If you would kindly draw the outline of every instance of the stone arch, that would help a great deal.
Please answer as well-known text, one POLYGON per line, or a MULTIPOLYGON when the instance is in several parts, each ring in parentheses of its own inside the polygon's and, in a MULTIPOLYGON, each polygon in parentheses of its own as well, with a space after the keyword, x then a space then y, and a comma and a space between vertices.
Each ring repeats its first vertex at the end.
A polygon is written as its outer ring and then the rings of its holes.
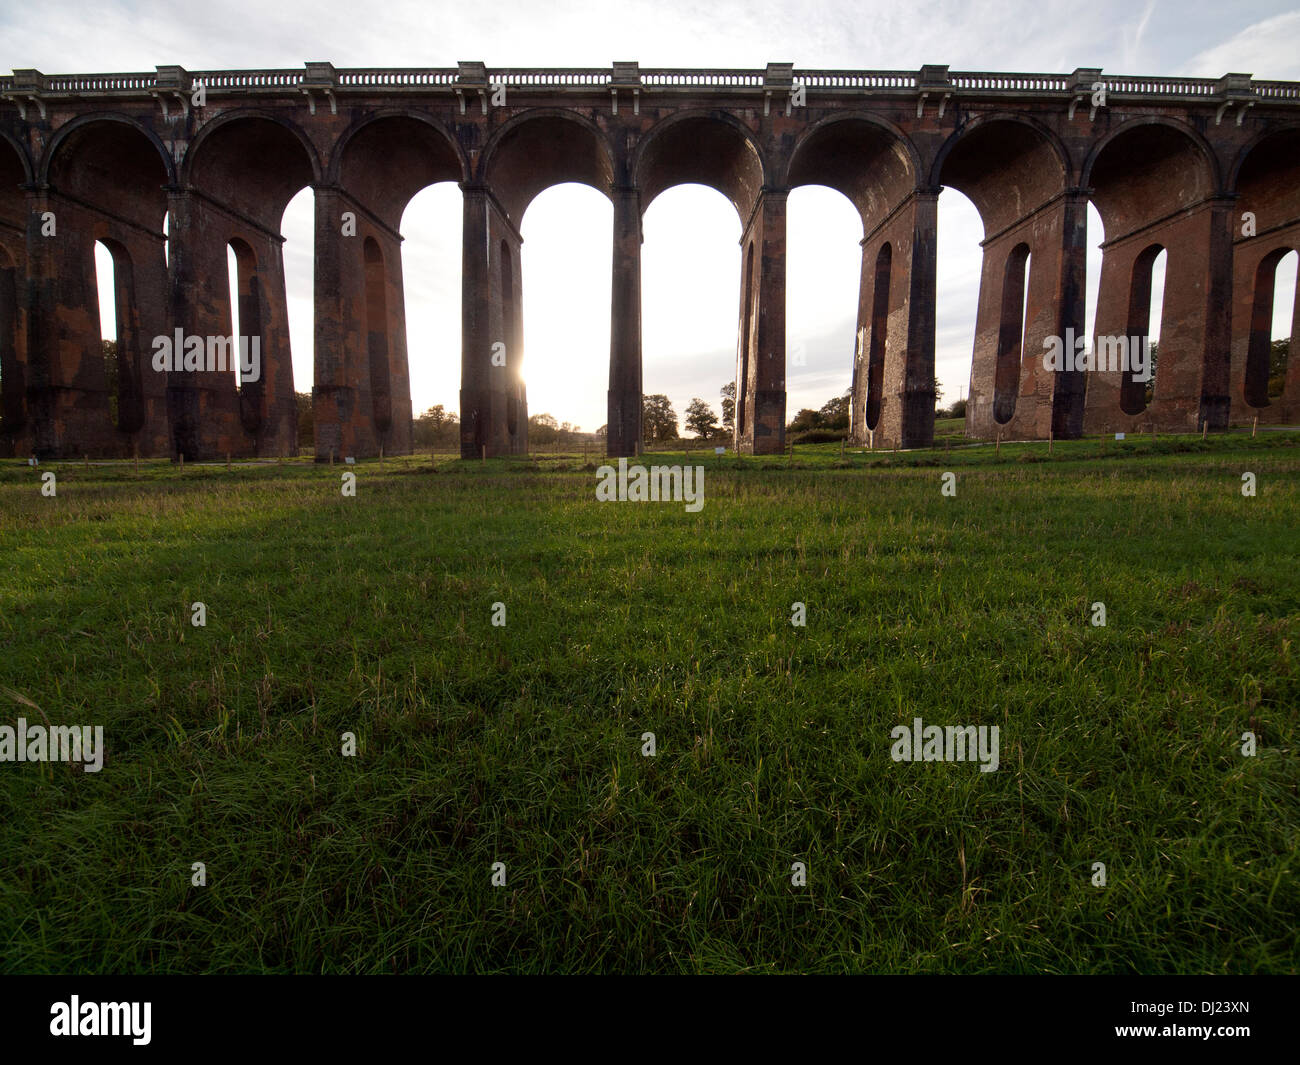
MULTIPOLYGON (((1101 138, 1090 151, 1082 169, 1080 184, 1089 189, 1105 225, 1111 220, 1130 223, 1124 232, 1143 222, 1155 212, 1141 210, 1141 203, 1148 200, 1160 203, 1160 215, 1218 195, 1222 185, 1219 162, 1209 145, 1194 127, 1167 117, 1146 116, 1127 120, 1101 138), (1185 183, 1188 172, 1196 178, 1192 186, 1185 183)), ((1106 240, 1115 238, 1108 225, 1106 240)))
POLYGON ((737 210, 742 226, 746 225, 762 191, 769 183, 770 168, 751 130, 727 112, 691 110, 675 114, 652 127, 638 145, 631 164, 633 184, 641 190, 640 208, 643 215, 657 196, 668 188, 682 184, 700 184, 714 189, 726 197, 737 210))
POLYGON ((914 144, 892 124, 874 115, 851 112, 829 116, 810 127, 797 138, 782 176, 785 186, 822 185, 840 192, 853 202, 863 220, 865 230, 874 221, 879 221, 915 188, 923 167, 914 144))
POLYGON ((304 187, 321 182, 322 168, 316 148, 300 127, 278 115, 255 108, 230 112, 207 123, 193 139, 180 168, 181 184, 200 188, 234 210, 277 234, 288 201, 304 187))
POLYGON ((154 372, 148 360, 149 338, 169 334, 163 224, 175 171, 171 159, 152 130, 122 115, 97 113, 69 122, 54 135, 38 170, 42 184, 34 210, 52 212, 58 237, 40 248, 46 261, 42 268, 58 279, 58 286, 30 292, 30 392, 38 453, 58 454, 71 447, 84 454, 122 457, 138 447, 143 454, 156 453, 167 441, 166 375, 154 372), (114 425, 102 339, 95 250, 98 241, 112 257, 119 374, 114 397, 119 415, 114 425))
POLYGON ((928 182, 932 187, 953 186, 971 199, 982 217, 988 238, 1013 224, 1070 186, 1073 169, 1067 150, 1055 133, 1030 117, 1007 112, 994 112, 968 121, 941 146, 930 169, 928 182))
POLYGON ((367 207, 392 230, 398 230, 404 209, 418 192, 435 183, 446 181, 462 182, 469 180, 469 171, 464 155, 454 138, 439 122, 428 116, 404 110, 392 109, 369 114, 349 127, 336 142, 327 170, 327 180, 367 207))
POLYGON ((6 143, 12 148, 21 172, 19 183, 24 184, 31 183, 35 177, 35 168, 25 145, 5 130, 0 129, 0 142, 6 143))
MULTIPOLYGON (((1239 150, 1230 167, 1226 191, 1230 194, 1241 195, 1250 188, 1243 190, 1243 180, 1247 186, 1260 179, 1260 171, 1271 170, 1280 167, 1292 173, 1300 167, 1300 123, 1289 123, 1266 129, 1255 136, 1239 150)), ((1286 186, 1288 191, 1295 192, 1300 191, 1300 183, 1291 180, 1286 186)))
POLYGON ((42 162, 39 181, 93 209, 134 223, 160 235, 166 207, 165 186, 173 182, 175 171, 170 156, 152 131, 123 115, 99 114, 76 119, 64 126, 54 136, 42 162))
POLYGON ((616 170, 610 145, 604 133, 586 117, 558 109, 547 108, 528 111, 509 120, 491 137, 484 150, 477 170, 517 230, 528 206, 539 193, 554 185, 573 182, 588 185, 608 197, 616 179, 616 170))
POLYGON ((160 166, 165 176, 162 184, 172 184, 176 181, 177 171, 172 156, 156 133, 147 126, 123 114, 112 112, 98 112, 76 117, 63 125, 54 133, 36 170, 36 180, 41 184, 56 184, 55 167, 70 149, 64 146, 69 140, 84 142, 87 128, 119 126, 125 127, 146 140, 156 152, 160 166))
POLYGON ((1072 329, 1082 334, 1086 252, 1084 241, 1085 204, 1069 195, 1075 173, 1068 150, 1054 132, 1029 116, 1000 111, 971 119, 939 148, 929 174, 934 185, 955 188, 972 202, 984 228, 982 267, 973 343, 966 429, 971 435, 1031 438, 1078 435, 1082 418, 1082 396, 1075 374, 1068 377, 1023 354, 1043 351, 1045 342, 1072 329))
POLYGON ((1288 423, 1300 416, 1300 302, 1293 294, 1290 341, 1281 396, 1268 397, 1277 269, 1290 252, 1300 248, 1300 123, 1288 123, 1259 134, 1241 148, 1230 170, 1229 191, 1237 196, 1233 209, 1233 300, 1230 398, 1234 404, 1244 402, 1248 413, 1266 423, 1288 423))
POLYGON ((1094 349, 1148 344, 1151 268, 1162 249, 1166 253, 1158 377, 1150 403, 1146 401, 1146 385, 1100 356, 1087 375, 1086 419, 1091 431, 1106 429, 1110 419, 1148 416, 1153 424, 1169 431, 1193 431, 1207 422, 1214 428, 1226 426, 1228 418, 1231 326, 1222 309, 1231 299, 1232 273, 1230 215, 1220 200, 1222 185, 1219 162, 1202 135, 1188 123, 1158 116, 1127 119, 1098 141, 1084 164, 1083 179, 1104 227, 1103 255, 1094 332, 1094 349))

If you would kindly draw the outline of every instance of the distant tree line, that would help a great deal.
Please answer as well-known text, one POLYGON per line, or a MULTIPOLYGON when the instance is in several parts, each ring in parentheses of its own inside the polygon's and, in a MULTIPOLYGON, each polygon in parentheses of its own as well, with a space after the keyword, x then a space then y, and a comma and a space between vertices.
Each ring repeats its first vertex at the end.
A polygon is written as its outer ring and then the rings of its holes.
MULTIPOLYGON (((801 408, 785 427, 793 442, 828 442, 846 438, 849 430, 851 389, 827 401, 820 409, 801 408)), ((720 388, 720 417, 706 401, 695 396, 686 407, 685 429, 700 441, 731 439, 735 431, 736 385, 733 380, 720 388)), ((413 420, 413 444, 418 448, 456 447, 459 442, 459 416, 438 403, 413 420)), ((679 440, 679 417, 666 394, 643 395, 642 429, 646 443, 671 443, 679 440)), ((586 436, 577 425, 559 421, 547 412, 528 417, 529 443, 540 446, 575 440, 586 436)), ((1268 395, 1272 400, 1281 397, 1285 388, 1290 338, 1272 341, 1270 348, 1268 395)), ((311 393, 297 393, 300 447, 313 447, 314 435, 311 393)), ((103 348, 111 405, 116 420, 117 386, 117 355, 115 342, 104 340, 103 348)), ((967 399, 959 399, 946 409, 938 405, 943 393, 935 377, 936 418, 965 418, 967 399)), ((1148 404, 1152 400, 1159 343, 1151 344, 1151 378, 1145 391, 1148 404)), ((593 435, 603 439, 608 427, 602 424, 593 435)))

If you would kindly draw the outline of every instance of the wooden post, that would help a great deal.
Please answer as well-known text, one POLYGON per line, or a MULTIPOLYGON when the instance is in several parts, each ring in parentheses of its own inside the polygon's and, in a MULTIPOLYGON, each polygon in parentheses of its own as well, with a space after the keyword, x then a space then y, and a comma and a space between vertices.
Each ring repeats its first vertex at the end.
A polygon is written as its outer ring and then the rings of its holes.
POLYGON ((1203 421, 1203 429, 1202 436, 1203 442, 1207 439, 1208 425, 1208 418, 1203 421))
POLYGON ((481 446, 481 457, 483 462, 487 461, 486 460, 486 443, 481 446))
POLYGON ((181 473, 183 473, 184 465, 184 455, 183 451, 179 453, 179 469, 181 473))
POLYGON ((995 451, 995 455, 1000 455, 1001 431, 999 430, 996 435, 995 451))
POLYGON ((1252 427, 1252 439, 1255 438, 1258 421, 1257 415, 1253 420, 1252 427))
POLYGON ((229 452, 227 452, 226 459, 226 466, 228 473, 231 469, 231 456, 229 452))
POLYGON ((1049 456, 1052 454, 1054 445, 1054 430, 1049 427, 1049 456))
POLYGON ((384 453, 382 443, 379 449, 379 462, 382 469, 384 462, 384 453))

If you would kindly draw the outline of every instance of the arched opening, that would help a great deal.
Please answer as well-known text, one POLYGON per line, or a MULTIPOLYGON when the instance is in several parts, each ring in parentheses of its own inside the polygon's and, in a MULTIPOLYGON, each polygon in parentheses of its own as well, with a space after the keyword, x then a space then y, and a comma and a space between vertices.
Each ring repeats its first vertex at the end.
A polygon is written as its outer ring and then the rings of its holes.
POLYGON ((1085 169, 1082 185, 1090 187, 1105 233, 1092 351, 1094 373, 1089 374, 1086 423, 1090 431, 1108 431, 1117 415, 1132 417, 1148 412, 1154 426, 1171 430, 1226 423, 1226 412, 1217 399, 1218 389, 1228 392, 1228 351, 1207 352, 1207 342, 1230 309, 1197 298, 1208 294, 1206 268, 1206 214, 1194 209, 1216 196, 1217 172, 1196 132, 1184 126, 1150 118, 1134 118, 1101 142, 1085 169), (1165 295, 1176 292, 1180 313, 1165 320, 1165 295), (1191 250, 1190 254, 1166 254, 1164 248, 1191 250))
POLYGON ((175 382, 171 401, 175 450, 188 456, 235 454, 280 456, 294 453, 298 444, 289 263, 302 251, 303 214, 312 212, 313 187, 322 177, 314 150, 291 122, 254 114, 223 121, 219 118, 200 131, 187 159, 187 181, 202 195, 189 198, 187 225, 207 238, 186 246, 186 268, 174 272, 183 299, 189 302, 197 331, 214 336, 227 335, 228 363, 210 359, 204 373, 175 382), (207 278, 226 274, 225 301, 207 299, 202 291, 207 278))
POLYGON ((1014 414, 1019 386, 1025 334, 1025 317, 1030 269, 1030 250, 1028 244, 1022 242, 1014 247, 1008 255, 1004 270, 995 370, 993 414, 997 424, 1007 424, 1014 414))
POLYGON ((103 359, 105 408, 112 425, 123 433, 136 433, 144 422, 141 401, 141 349, 136 307, 134 272, 131 256, 125 247, 116 241, 95 241, 93 252, 100 325, 100 351, 103 359))
POLYGON ((817 429, 845 433, 849 431, 855 347, 863 257, 861 219, 852 201, 840 191, 821 184, 808 184, 792 189, 788 199, 786 256, 787 274, 786 322, 787 334, 787 417, 791 430, 817 429))
POLYGON ((965 417, 965 405, 971 389, 974 370, 972 355, 975 345, 978 317, 982 256, 980 245, 984 232, 978 208, 960 189, 946 186, 937 203, 936 300, 936 375, 944 406, 958 417, 965 417))
POLYGON ((739 379, 736 385, 736 422, 738 437, 743 439, 747 430, 746 413, 748 406, 750 347, 754 309, 754 247, 751 241, 746 249, 742 293, 743 306, 739 342, 739 379))
POLYGON ((462 238, 464 216, 463 195, 456 182, 438 181, 417 192, 408 203, 401 218, 401 264, 409 314, 406 321, 411 396, 414 416, 413 443, 417 449, 459 449, 459 392, 461 384, 462 238))
MULTIPOLYGON (((918 186, 917 161, 900 133, 871 116, 846 114, 825 119, 798 139, 790 163, 791 204, 797 204, 805 194, 800 187, 812 186, 824 205, 818 245, 808 251, 809 264, 797 269, 795 206, 791 208, 789 311, 792 374, 798 375, 801 362, 813 366, 812 349, 806 354, 795 326, 804 316, 824 323, 825 344, 852 351, 850 389, 846 396, 837 395, 821 411, 823 424, 838 428, 846 417, 851 438, 863 443, 886 415, 887 403, 883 391, 892 343, 900 388, 915 368, 903 364, 918 356, 908 348, 906 318, 898 336, 888 334, 890 301, 904 307, 906 295, 893 276, 909 270, 911 242, 903 243, 914 222, 906 206, 918 186), (837 190, 849 203, 825 193, 825 189, 837 190), (805 287, 804 270, 817 288, 805 287)), ((804 402, 792 386, 789 406, 800 408, 804 402)), ((822 374, 824 391, 830 393, 831 375, 822 374)))
POLYGON ((1072 224, 1070 202, 1061 196, 1068 184, 1064 146, 1034 120, 1011 114, 976 119, 951 138, 940 154, 934 176, 945 189, 958 189, 977 209, 980 228, 975 229, 967 213, 960 251, 946 263, 947 249, 957 243, 944 232, 955 205, 946 193, 939 203, 939 277, 941 285, 951 277, 960 303, 974 310, 975 328, 969 332, 970 310, 959 318, 948 304, 950 294, 941 287, 937 308, 936 330, 939 344, 963 334, 972 337, 969 407, 965 423, 970 434, 991 436, 1007 426, 1013 436, 1046 436, 1054 424, 1058 431, 1082 421, 1082 399, 1042 361, 1044 340, 1057 332, 1059 319, 1047 312, 1054 307, 1058 287, 1054 278, 1072 224), (983 249, 978 301, 972 299, 972 282, 963 251, 975 239, 983 249), (1031 251, 1040 257, 1037 278, 1031 264, 1031 251))
POLYGON ((1167 260, 1165 250, 1160 244, 1152 244, 1143 250, 1134 261, 1130 286, 1127 336, 1117 338, 1106 336, 1098 338, 1095 349, 1098 361, 1097 369, 1103 371, 1122 371, 1120 409, 1129 416, 1144 412, 1155 394, 1155 362, 1157 358, 1163 313, 1165 267, 1167 260))
POLYGON ((492 408, 473 412, 481 422, 474 446, 517 452, 569 438, 584 422, 593 428, 607 420, 611 319, 603 314, 575 313, 575 307, 609 307, 612 218, 608 196, 615 181, 613 163, 602 131, 568 113, 539 112, 506 126, 486 151, 480 167, 494 194, 485 219, 489 238, 489 335, 468 337, 467 372, 475 372, 478 359, 488 358, 497 343, 506 343, 506 366, 490 365, 485 378, 492 408))
POLYGON ((1262 258, 1256 271, 1249 342, 1244 382, 1244 398, 1251 407, 1268 407, 1271 400, 1280 399, 1284 396, 1292 335, 1297 279, 1297 253, 1294 249, 1279 248, 1262 258))
POLYGON ((366 324, 367 350, 374 422, 380 433, 386 433, 392 424, 392 411, 390 387, 388 317, 385 269, 383 255, 378 242, 367 236, 364 245, 366 324))
POLYGON ((232 372, 238 393, 241 423, 248 432, 255 432, 261 428, 263 415, 262 399, 264 392, 263 355, 266 311, 264 284, 260 276, 257 257, 251 246, 237 237, 227 243, 227 255, 230 326, 228 341, 229 361, 225 367, 218 365, 216 369, 232 372))
POLYGON ((643 396, 649 421, 642 426, 646 445, 688 434, 686 424, 688 406, 698 398, 716 415, 716 425, 721 429, 723 399, 734 398, 733 420, 738 419, 742 433, 749 423, 744 418, 756 302, 753 240, 743 253, 750 265, 742 279, 741 268, 740 226, 735 213, 716 190, 694 183, 676 186, 659 195, 645 212, 642 273, 644 378, 643 396), (674 434, 668 433, 669 408, 677 420, 674 434), (650 409, 651 396, 667 396, 667 408, 661 399, 650 409), (734 386, 735 396, 730 396, 728 386, 734 386))
POLYGON ((117 307, 119 300, 119 292, 113 255, 101 240, 94 243, 94 261, 100 326, 101 348, 104 367, 106 397, 108 413, 113 426, 118 428, 119 398, 118 361, 119 339, 117 324, 117 307))
POLYGON ((167 198, 163 188, 172 182, 170 160, 149 133, 132 122, 104 118, 66 124, 56 136, 47 172, 57 223, 57 237, 45 246, 59 283, 41 313, 55 316, 58 343, 47 348, 47 402, 57 411, 58 439, 36 440, 37 446, 67 454, 124 455, 137 446, 145 454, 165 446, 167 434, 166 375, 152 370, 152 337, 172 335, 167 313, 168 276, 162 237, 167 198))
MULTIPOLYGON (((763 309, 777 278, 763 276, 762 264, 768 260, 769 225, 780 227, 784 239, 786 204, 777 194, 762 202, 763 170, 757 151, 742 128, 716 115, 690 114, 663 122, 644 142, 634 170, 641 197, 645 238, 643 268, 645 362, 653 368, 646 392, 668 396, 677 415, 692 401, 700 398, 713 414, 735 386, 735 443, 759 451, 780 449, 784 438, 785 359, 756 358, 760 343, 771 353, 785 353, 784 305, 768 314, 763 309), (731 204, 731 210, 720 210, 719 194, 731 204), (733 303, 737 283, 741 289, 739 303, 733 303), (653 312, 671 306, 671 313, 653 312)), ((642 424, 647 444, 656 434, 654 424, 642 424)), ((646 399, 647 419, 655 413, 646 399)), ((655 418, 661 437, 664 419, 655 418)))
POLYGON ((613 214, 609 199, 584 183, 566 182, 542 190, 528 205, 523 216, 518 254, 522 277, 516 277, 510 241, 501 240, 498 251, 501 292, 502 335, 506 344, 507 368, 517 371, 525 389, 521 394, 507 391, 507 432, 519 438, 526 395, 528 446, 534 450, 572 439, 572 433, 597 430, 607 419, 610 342, 610 249, 613 214))
POLYGON ((867 360, 867 379, 866 420, 867 428, 874 432, 879 422, 883 396, 884 368, 888 329, 888 318, 892 263, 892 245, 886 242, 878 253, 874 269, 867 360))

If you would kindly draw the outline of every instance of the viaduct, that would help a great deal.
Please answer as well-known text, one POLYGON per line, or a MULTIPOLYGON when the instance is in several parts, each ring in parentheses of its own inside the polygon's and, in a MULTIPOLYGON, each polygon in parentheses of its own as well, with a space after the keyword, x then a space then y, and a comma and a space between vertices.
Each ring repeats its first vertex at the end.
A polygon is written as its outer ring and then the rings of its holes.
POLYGON ((778 62, 753 70, 643 69, 631 61, 600 69, 490 69, 476 61, 446 69, 341 69, 316 61, 300 69, 191 72, 175 65, 132 74, 48 75, 26 68, 0 80, 0 453, 23 456, 279 456, 297 445, 280 223, 289 199, 309 185, 315 195, 314 406, 316 456, 409 452, 412 431, 399 224, 408 201, 430 183, 455 180, 463 192, 461 451, 467 457, 525 452, 528 415, 521 365, 521 218, 534 196, 558 182, 587 183, 614 204, 607 449, 614 456, 635 454, 641 442, 641 216, 659 193, 682 182, 713 186, 732 202, 742 222, 735 446, 755 454, 784 448, 786 200, 791 189, 813 183, 840 190, 861 214, 861 274, 852 380, 852 432, 921 447, 933 442, 937 198, 945 185, 959 189, 976 205, 986 230, 966 430, 1015 438, 1071 437, 1137 422, 1170 431, 1220 430, 1239 417, 1284 423, 1300 417, 1300 298, 1283 397, 1266 395, 1276 263, 1300 242, 1300 85, 1230 74, 1218 79, 1111 76, 1087 67, 1065 74, 802 70, 778 62), (1044 369, 1044 338, 1085 333, 1085 206, 1092 201, 1104 224, 1097 335, 1146 335, 1153 260, 1168 252, 1159 363, 1151 401, 1134 373, 1044 369), (237 256, 239 331, 261 339, 262 375, 237 387, 233 371, 153 368, 153 337, 231 335, 228 248, 237 256), (113 381, 103 356, 93 255, 96 240, 113 255, 119 356, 113 381))

